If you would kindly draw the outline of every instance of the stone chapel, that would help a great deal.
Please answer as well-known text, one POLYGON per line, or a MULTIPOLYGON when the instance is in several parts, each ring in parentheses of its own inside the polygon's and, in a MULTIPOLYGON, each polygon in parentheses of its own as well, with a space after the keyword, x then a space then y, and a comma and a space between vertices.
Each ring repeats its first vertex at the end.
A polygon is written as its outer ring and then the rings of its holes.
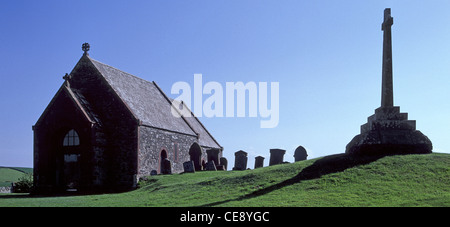
MULTIPOLYGON (((193 161, 196 170, 200 170, 207 157, 206 151, 213 151, 220 159, 223 148, 197 118, 191 113, 191 117, 175 116, 171 112, 172 102, 155 82, 150 82, 95 60, 88 55, 89 44, 85 43, 82 47, 84 54, 70 73, 63 76, 65 80, 33 127, 34 135, 34 183, 35 193, 51 193, 69 191, 110 191, 129 190, 135 188, 140 177, 148 175, 152 172, 163 173, 169 168, 169 172, 178 173, 183 171, 183 162, 193 161), (170 163, 169 167, 163 165, 163 163, 170 163)), ((180 102, 180 108, 188 108, 180 102)))

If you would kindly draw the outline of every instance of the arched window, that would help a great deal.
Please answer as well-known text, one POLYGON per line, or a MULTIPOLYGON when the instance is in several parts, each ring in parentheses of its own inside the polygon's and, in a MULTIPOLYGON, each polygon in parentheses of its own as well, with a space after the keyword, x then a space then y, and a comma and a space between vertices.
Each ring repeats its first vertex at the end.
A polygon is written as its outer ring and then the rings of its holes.
POLYGON ((72 129, 65 135, 63 143, 63 146, 76 146, 80 145, 80 142, 78 134, 76 131, 72 129))

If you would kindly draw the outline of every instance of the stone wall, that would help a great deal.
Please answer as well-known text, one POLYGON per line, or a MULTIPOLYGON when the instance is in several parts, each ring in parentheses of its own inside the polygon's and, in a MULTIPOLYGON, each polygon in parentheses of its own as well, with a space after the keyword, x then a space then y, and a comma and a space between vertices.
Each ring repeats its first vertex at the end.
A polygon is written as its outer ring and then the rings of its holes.
POLYGON ((11 191, 11 187, 0 187, 0 193, 13 193, 11 191))
MULTIPOLYGON (((139 126, 139 135, 138 168, 138 177, 148 176, 152 170, 156 170, 158 174, 161 173, 160 165, 161 159, 161 153, 163 150, 167 153, 167 157, 170 161, 172 166, 172 173, 180 173, 184 171, 182 163, 190 160, 189 150, 191 145, 195 142, 197 142, 197 137, 173 132, 172 132, 145 126, 139 126)), ((207 159, 205 149, 202 149, 202 159, 206 161, 207 159)))
POLYGON ((89 103, 92 110, 101 121, 102 136, 94 135, 94 139, 93 156, 89 165, 92 176, 90 181, 94 185, 102 185, 109 188, 126 189, 135 187, 136 169, 137 158, 136 154, 137 142, 137 127, 138 123, 128 107, 124 105, 120 98, 111 86, 98 71, 88 58, 81 58, 71 73, 70 87, 82 94, 89 103))

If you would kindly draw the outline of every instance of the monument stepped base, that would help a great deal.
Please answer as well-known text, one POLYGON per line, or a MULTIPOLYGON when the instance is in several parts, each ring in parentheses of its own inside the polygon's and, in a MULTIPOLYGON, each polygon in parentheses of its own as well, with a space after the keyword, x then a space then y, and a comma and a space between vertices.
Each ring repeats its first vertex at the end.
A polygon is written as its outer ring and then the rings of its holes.
POLYGON ((384 129, 386 130, 374 130, 360 134, 354 137, 346 147, 346 153, 354 155, 378 155, 411 154, 426 154, 432 152, 432 142, 423 134, 417 130, 395 130, 397 129, 390 130, 384 129))
POLYGON ((361 133, 353 138, 346 148, 346 153, 353 154, 362 154, 366 155, 383 154, 423 154, 432 152, 432 143, 426 136, 416 129, 416 125, 414 120, 408 120, 407 113, 400 113, 400 107, 396 106, 391 107, 381 107, 376 109, 374 115, 368 117, 368 122, 361 126, 361 133))

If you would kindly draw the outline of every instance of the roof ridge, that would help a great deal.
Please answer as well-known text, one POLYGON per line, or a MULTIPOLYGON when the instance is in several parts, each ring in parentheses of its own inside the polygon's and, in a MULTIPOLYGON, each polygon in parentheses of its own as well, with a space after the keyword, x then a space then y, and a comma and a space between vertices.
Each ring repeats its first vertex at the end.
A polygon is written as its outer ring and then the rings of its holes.
POLYGON ((166 130, 196 136, 202 146, 218 148, 222 148, 217 141, 194 114, 189 109, 190 115, 196 119, 188 119, 180 114, 180 118, 173 116, 170 108, 174 108, 171 100, 158 85, 155 81, 149 81, 126 72, 109 65, 96 60, 88 56, 83 56, 85 61, 89 61, 95 69, 121 101, 128 109, 137 121, 137 124, 166 130))
MULTIPOLYGON (((125 72, 121 70, 111 66, 98 61, 92 58, 87 55, 83 55, 82 58, 85 57, 88 59, 99 75, 101 75, 101 76, 106 83, 112 90, 113 92, 117 97, 124 105, 128 110, 133 117, 138 123, 139 119, 136 114, 132 109, 121 96, 118 92, 106 78, 101 71, 97 65, 96 67, 96 63, 103 65, 101 66, 106 66, 113 69, 126 74, 133 76, 133 75, 125 72)), ((134 77, 139 78, 135 76, 134 76, 134 77)))
POLYGON ((139 77, 132 74, 119 69, 110 65, 99 61, 90 57, 91 56, 85 56, 88 58, 92 61, 94 61, 98 63, 108 67, 116 70, 133 77, 140 80, 144 81, 151 84, 152 82, 139 77))

